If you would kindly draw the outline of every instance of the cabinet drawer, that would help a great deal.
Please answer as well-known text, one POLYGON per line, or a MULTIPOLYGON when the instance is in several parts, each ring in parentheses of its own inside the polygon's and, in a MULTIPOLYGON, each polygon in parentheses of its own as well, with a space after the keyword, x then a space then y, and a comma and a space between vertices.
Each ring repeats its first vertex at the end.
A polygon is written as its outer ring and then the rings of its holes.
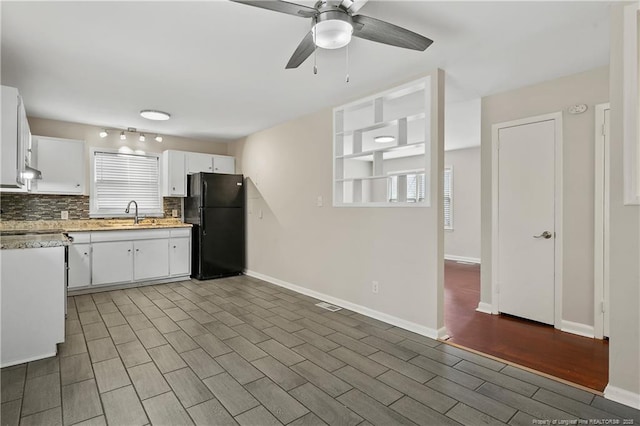
POLYGON ((134 230, 112 231, 96 231, 91 233, 91 241, 94 242, 119 241, 128 241, 150 239, 164 239, 169 238, 170 234, 169 229, 153 229, 149 230, 134 230))
POLYGON ((73 243, 76 244, 90 243, 91 241, 91 233, 89 232, 75 232, 71 233, 68 233, 69 237, 73 238, 73 243))
POLYGON ((191 232, 191 228, 178 228, 174 229, 171 229, 170 234, 171 238, 188 237, 190 236, 191 232))

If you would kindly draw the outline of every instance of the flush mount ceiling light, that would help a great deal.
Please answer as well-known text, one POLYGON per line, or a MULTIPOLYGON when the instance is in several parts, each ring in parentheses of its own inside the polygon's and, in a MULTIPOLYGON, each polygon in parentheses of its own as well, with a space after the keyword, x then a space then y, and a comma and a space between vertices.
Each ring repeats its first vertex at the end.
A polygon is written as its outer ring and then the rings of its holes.
POLYGON ((374 137, 374 142, 381 143, 387 143, 396 141, 394 136, 386 135, 380 135, 382 136, 378 136, 374 137))
POLYGON ((141 110, 140 115, 144 118, 151 120, 160 121, 165 121, 170 119, 171 115, 168 113, 160 111, 154 110, 141 110))
POLYGON ((100 131, 99 136, 102 138, 104 138, 108 136, 108 131, 106 129, 102 129, 104 130, 100 131))

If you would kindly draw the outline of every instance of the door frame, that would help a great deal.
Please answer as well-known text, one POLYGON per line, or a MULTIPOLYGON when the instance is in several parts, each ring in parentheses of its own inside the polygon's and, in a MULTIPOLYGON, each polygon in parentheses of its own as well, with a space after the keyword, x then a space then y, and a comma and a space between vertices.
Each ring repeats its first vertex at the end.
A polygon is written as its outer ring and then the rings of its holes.
POLYGON ((609 232, 609 179, 610 175, 609 162, 610 156, 609 151, 610 147, 605 138, 605 111, 610 110, 610 103, 603 103, 595 106, 595 165, 594 220, 594 338, 601 339, 608 334, 606 325, 609 315, 609 263, 610 259, 609 232))
POLYGON ((554 216, 555 225, 554 258, 554 327, 560 330, 562 321, 562 298, 563 234, 562 230, 563 206, 563 159, 562 155, 563 149, 563 120, 562 111, 505 122, 492 124, 492 225, 491 262, 492 314, 499 314, 499 259, 498 240, 499 234, 498 230, 499 220, 498 209, 499 203, 499 130, 507 128, 553 120, 555 124, 555 173, 554 216))

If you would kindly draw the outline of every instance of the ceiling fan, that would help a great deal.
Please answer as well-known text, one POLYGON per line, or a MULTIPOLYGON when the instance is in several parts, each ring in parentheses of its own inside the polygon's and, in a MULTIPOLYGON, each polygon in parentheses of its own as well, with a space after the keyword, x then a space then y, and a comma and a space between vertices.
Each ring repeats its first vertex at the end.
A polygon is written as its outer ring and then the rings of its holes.
POLYGON ((296 68, 300 65, 315 51, 316 47, 327 49, 337 49, 348 45, 353 36, 385 44, 414 50, 423 51, 432 44, 432 40, 414 32, 387 22, 363 15, 356 14, 368 0, 319 0, 313 8, 306 6, 284 1, 270 0, 230 0, 235 2, 305 18, 312 18, 312 27, 298 46, 286 66, 287 69, 296 68))

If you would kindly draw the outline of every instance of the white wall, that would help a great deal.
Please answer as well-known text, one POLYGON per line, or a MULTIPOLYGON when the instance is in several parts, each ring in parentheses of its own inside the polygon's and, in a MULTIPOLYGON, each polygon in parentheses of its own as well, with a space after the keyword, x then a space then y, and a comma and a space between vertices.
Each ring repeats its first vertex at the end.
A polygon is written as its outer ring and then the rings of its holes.
POLYGON ((332 207, 332 110, 324 110, 254 134, 231 145, 229 153, 236 156, 238 166, 247 179, 248 197, 247 243, 247 269, 264 277, 300 286, 303 290, 316 292, 346 301, 396 319, 418 332, 434 335, 443 327, 442 304, 442 215, 438 209, 441 180, 443 141, 437 129, 443 129, 441 99, 432 106, 437 125, 433 127, 430 165, 434 172, 431 189, 434 206, 429 208, 376 208, 332 207), (373 280, 380 282, 379 294, 374 294, 371 290, 373 280), (318 195, 324 199, 324 206, 318 207, 316 203, 318 195))
POLYGON ((622 23, 623 5, 612 6, 611 21, 611 35, 610 88, 611 94, 610 177, 610 330, 609 357, 609 385, 605 390, 605 396, 640 409, 640 239, 640 206, 623 205, 623 107, 622 67, 623 61, 622 23))
POLYGON ((481 167, 482 179, 481 223, 482 235, 481 302, 491 304, 491 237, 492 199, 491 128, 493 124, 554 112, 563 111, 563 233, 563 319, 593 327, 594 317, 594 198, 595 124, 594 105, 609 101, 609 67, 604 67, 515 90, 482 98, 482 163, 481 167), (584 114, 574 115, 565 112, 570 105, 585 103, 589 109, 584 114))
POLYGON ((85 174, 86 178, 85 186, 87 195, 90 187, 89 177, 90 163, 90 148, 94 147, 115 149, 125 146, 135 150, 141 150, 147 152, 159 153, 168 149, 226 155, 228 148, 227 143, 215 141, 198 140, 172 136, 163 135, 163 142, 159 143, 149 136, 145 142, 138 141, 137 134, 128 134, 128 139, 122 142, 119 138, 119 132, 112 131, 106 138, 101 138, 99 134, 101 127, 84 124, 67 122, 33 117, 29 117, 28 121, 32 135, 81 140, 85 141, 86 170, 85 174))
POLYGON ((445 230, 445 257, 458 258, 465 260, 479 262, 481 257, 481 237, 480 214, 481 195, 480 174, 480 146, 471 148, 462 149, 445 152, 445 167, 451 166, 453 170, 453 201, 452 205, 453 219, 453 230, 445 230))
POLYGON ((477 98, 466 101, 451 103, 447 103, 445 107, 445 150, 455 150, 474 147, 479 147, 481 143, 481 99, 477 98))

